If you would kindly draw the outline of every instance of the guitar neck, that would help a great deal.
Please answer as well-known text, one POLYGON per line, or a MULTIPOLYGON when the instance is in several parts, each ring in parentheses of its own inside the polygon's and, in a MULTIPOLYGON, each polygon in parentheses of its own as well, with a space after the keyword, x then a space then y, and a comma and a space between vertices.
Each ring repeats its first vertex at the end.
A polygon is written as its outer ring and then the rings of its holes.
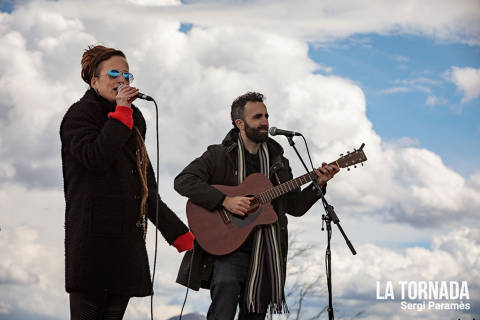
MULTIPOLYGON (((279 185, 263 192, 257 195, 256 197, 261 204, 269 202, 285 194, 294 190, 307 183, 312 181, 312 178, 316 178, 317 176, 314 171, 308 173, 279 185)), ((344 168, 361 163, 367 160, 367 159, 363 151, 364 144, 362 144, 360 148, 351 153, 349 151, 347 155, 343 155, 335 161, 330 163, 329 165, 335 165, 339 168, 344 168)))
POLYGON ((305 174, 296 178, 283 183, 261 193, 256 196, 262 204, 269 202, 285 194, 294 190, 307 183, 312 181, 310 174, 314 177, 317 177, 313 170, 309 174, 305 174))
MULTIPOLYGON (((296 178, 283 183, 261 193, 257 195, 257 199, 258 198, 262 204, 269 202, 281 196, 298 188, 303 185, 312 181, 312 177, 314 178, 318 177, 314 171, 310 171, 309 173, 303 175, 296 178)), ((336 162, 333 162, 328 165, 336 164, 336 162)))

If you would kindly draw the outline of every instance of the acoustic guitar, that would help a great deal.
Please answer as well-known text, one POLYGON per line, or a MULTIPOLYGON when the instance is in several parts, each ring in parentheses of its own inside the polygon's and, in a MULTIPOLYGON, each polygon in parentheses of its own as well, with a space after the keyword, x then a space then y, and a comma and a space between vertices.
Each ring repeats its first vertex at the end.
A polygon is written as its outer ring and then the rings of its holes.
MULTIPOLYGON (((312 170, 311 172, 283 183, 274 187, 271 182, 265 175, 258 173, 251 174, 238 186, 211 185, 229 197, 240 196, 252 197, 250 208, 245 216, 240 216, 232 213, 223 208, 210 211, 188 200, 186 208, 187 217, 190 228, 200 246, 209 253, 215 255, 225 255, 234 251, 242 245, 256 226, 271 224, 277 222, 277 216, 270 202, 279 197, 302 186, 318 176, 312 170)), ((345 168, 368 160, 363 151, 364 143, 359 149, 349 152, 330 164, 345 168)))

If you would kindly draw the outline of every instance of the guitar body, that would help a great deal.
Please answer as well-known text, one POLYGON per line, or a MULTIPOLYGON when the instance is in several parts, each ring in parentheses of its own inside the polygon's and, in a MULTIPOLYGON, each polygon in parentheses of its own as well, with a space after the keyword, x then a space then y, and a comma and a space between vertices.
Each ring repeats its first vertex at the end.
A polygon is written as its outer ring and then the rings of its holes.
MULTIPOLYGON (((215 211, 209 211, 202 207, 188 200, 186 209, 189 226, 200 246, 207 252, 214 255, 225 255, 234 251, 242 245, 255 227, 259 225, 265 225, 277 222, 277 216, 273 208, 269 202, 262 204, 251 209, 244 217, 231 213, 223 208, 215 211)), ((250 174, 239 186, 211 185, 228 196, 254 196, 274 187, 265 175, 258 173, 250 174)))

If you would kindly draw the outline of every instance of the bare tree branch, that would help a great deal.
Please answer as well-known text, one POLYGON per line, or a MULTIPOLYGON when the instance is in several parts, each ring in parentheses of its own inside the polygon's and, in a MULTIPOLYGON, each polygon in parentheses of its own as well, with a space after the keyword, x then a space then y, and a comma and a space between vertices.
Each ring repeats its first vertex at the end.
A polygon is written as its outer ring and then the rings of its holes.
MULTIPOLYGON (((311 252, 316 246, 299 241, 297 233, 293 233, 289 240, 289 250, 287 276, 286 296, 291 312, 287 316, 287 320, 291 319, 296 320, 305 319, 306 315, 304 314, 306 310, 311 312, 311 308, 305 309, 304 306, 306 301, 318 300, 325 290, 322 285, 323 273, 323 268, 318 268, 318 266, 311 262, 311 252)), ((313 315, 307 319, 312 320, 319 319, 328 307, 324 307, 313 315)))

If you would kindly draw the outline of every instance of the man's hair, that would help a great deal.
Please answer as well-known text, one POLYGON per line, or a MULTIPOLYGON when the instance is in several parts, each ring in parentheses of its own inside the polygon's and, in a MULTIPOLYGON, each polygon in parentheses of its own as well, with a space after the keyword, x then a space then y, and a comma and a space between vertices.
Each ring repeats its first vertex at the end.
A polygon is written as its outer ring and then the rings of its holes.
POLYGON ((244 120, 244 109, 247 102, 263 102, 265 98, 263 94, 256 92, 248 92, 236 98, 233 102, 231 106, 231 118, 233 126, 238 129, 235 123, 235 119, 240 119, 244 120))

